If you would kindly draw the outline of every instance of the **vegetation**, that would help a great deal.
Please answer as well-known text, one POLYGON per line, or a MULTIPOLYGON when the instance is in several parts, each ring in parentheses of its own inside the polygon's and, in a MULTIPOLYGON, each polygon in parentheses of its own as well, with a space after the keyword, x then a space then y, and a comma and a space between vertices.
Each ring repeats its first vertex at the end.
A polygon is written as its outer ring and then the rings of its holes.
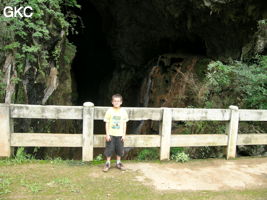
POLYGON ((179 153, 174 154, 171 156, 171 160, 175 160, 177 162, 182 162, 183 163, 189 161, 189 155, 183 152, 181 152, 179 153))
MULTIPOLYGON (((192 76, 186 80, 195 87, 191 92, 195 92, 188 100, 191 104, 189 108, 199 107, 212 108, 228 108, 229 105, 236 105, 241 109, 267 109, 267 55, 258 55, 244 61, 230 61, 226 62, 218 61, 213 61, 205 62, 206 69, 201 65, 202 73, 197 75, 200 76, 199 80, 192 76)), ((226 130, 226 122, 208 121, 186 121, 184 122, 175 122, 174 129, 175 134, 225 134, 226 130)), ((195 148, 188 148, 180 151, 190 155, 190 158, 199 158, 222 157, 224 154, 224 148, 220 147, 199 147, 195 148)), ((239 133, 246 133, 252 132, 256 133, 263 133, 267 131, 266 127, 263 123, 255 122, 242 122, 239 126, 239 133)), ((256 148, 264 148, 259 146, 256 148)))
POLYGON ((138 153, 137 158, 137 160, 154 160, 159 159, 159 153, 158 148, 146 148, 142 150, 138 153))
MULTIPOLYGON (((35 83, 43 83, 47 74, 49 74, 49 69, 53 66, 59 69, 59 58, 61 54, 63 42, 70 31, 75 32, 74 27, 77 17, 69 9, 75 7, 80 7, 75 0, 61 0, 57 1, 49 0, 29 0, 25 1, 15 0, 9 0, 8 5, 12 7, 29 6, 33 7, 34 13, 31 18, 8 18, 2 17, 0 18, 1 32, 1 41, 0 45, 4 47, 0 49, 0 55, 4 55, 5 59, 0 57, 0 62, 6 59, 6 64, 12 64, 12 75, 11 81, 15 84, 21 83, 21 81, 25 79, 25 74, 32 66, 34 69, 34 74, 36 74, 35 83)), ((0 89, 4 87, 3 74, 0 74, 0 89)), ((1 94, 3 100, 3 91, 1 94)))
POLYGON ((208 65, 207 83, 209 90, 207 93, 207 99, 213 104, 222 104, 226 106, 233 104, 238 106, 241 108, 267 109, 267 56, 257 56, 247 63, 239 61, 234 61, 229 64, 224 64, 220 61, 213 62, 208 65), (214 96, 219 97, 220 102, 216 102, 214 96))
POLYGON ((102 154, 98 154, 100 155, 96 156, 95 160, 98 161, 102 161, 104 159, 102 154))

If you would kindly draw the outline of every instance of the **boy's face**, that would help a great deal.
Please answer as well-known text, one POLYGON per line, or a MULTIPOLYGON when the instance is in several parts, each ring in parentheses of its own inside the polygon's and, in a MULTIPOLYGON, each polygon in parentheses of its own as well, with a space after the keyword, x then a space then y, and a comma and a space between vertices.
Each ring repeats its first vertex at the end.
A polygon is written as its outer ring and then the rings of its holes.
POLYGON ((121 98, 116 97, 112 99, 112 105, 117 108, 121 106, 120 105, 122 104, 122 102, 121 98))

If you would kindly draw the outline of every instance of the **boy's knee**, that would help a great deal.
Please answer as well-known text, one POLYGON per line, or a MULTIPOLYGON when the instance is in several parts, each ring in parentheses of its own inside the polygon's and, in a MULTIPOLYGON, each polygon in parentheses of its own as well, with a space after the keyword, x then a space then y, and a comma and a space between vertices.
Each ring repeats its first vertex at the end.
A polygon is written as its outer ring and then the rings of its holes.
POLYGON ((108 149, 106 148, 104 152, 104 155, 107 157, 111 157, 113 153, 113 150, 112 149, 108 149))
POLYGON ((116 154, 116 155, 122 157, 124 154, 124 149, 123 144, 119 144, 121 145, 116 145, 116 150, 115 148, 116 154))

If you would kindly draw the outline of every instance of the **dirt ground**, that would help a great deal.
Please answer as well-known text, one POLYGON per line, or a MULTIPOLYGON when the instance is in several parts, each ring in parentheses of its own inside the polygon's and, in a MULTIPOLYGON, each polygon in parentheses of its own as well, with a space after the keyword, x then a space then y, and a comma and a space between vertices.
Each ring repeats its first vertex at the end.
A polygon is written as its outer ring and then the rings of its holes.
POLYGON ((102 171, 104 162, 83 163, 78 161, 50 161, 46 160, 42 161, 35 160, 24 163, 18 163, 0 162, 0 200, 63 200, 85 200, 92 199, 101 200, 105 199, 110 200, 168 200, 172 199, 195 200, 267 200, 267 157, 263 158, 251 158, 232 160, 228 161, 223 159, 192 160, 187 163, 176 163, 172 161, 167 162, 151 161, 123 161, 127 169, 126 171, 121 171, 115 168, 115 160, 112 161, 112 168, 106 173, 102 171))
POLYGON ((219 191, 218 190, 239 189, 267 188, 267 158, 244 158, 246 159, 228 160, 215 159, 199 161, 192 161, 188 163, 172 163, 168 162, 164 163, 127 163, 127 169, 140 172, 135 178, 142 183, 146 185, 153 185, 158 190, 190 190, 194 191, 203 190, 219 191))

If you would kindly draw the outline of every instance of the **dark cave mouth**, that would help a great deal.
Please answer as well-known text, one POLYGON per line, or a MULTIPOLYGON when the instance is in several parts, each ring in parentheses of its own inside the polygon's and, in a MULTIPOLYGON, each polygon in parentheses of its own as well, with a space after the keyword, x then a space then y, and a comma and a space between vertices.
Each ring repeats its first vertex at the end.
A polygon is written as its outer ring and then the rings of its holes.
MULTIPOLYGON (((77 47, 77 51, 73 61, 71 70, 73 81, 72 79, 74 89, 72 90, 75 92, 73 102, 74 105, 82 105, 84 102, 89 101, 98 103, 102 97, 99 91, 103 89, 103 85, 108 89, 108 84, 112 77, 117 65, 121 64, 124 61, 115 62, 114 53, 109 44, 106 33, 103 30, 103 20, 100 14, 95 7, 90 1, 84 1, 80 0, 81 10, 77 10, 76 13, 80 16, 81 20, 77 26, 78 31, 78 35, 71 35, 68 37, 69 41, 77 47)), ((163 54, 179 53, 191 55, 196 55, 207 56, 206 42, 196 35, 190 37, 176 38, 160 38, 156 45, 157 49, 155 50, 148 46, 144 46, 144 48, 148 52, 152 51, 146 55, 146 60, 147 62, 158 57, 163 54)), ((139 87, 135 85, 134 88, 139 87)), ((126 48, 127 44, 125 44, 126 48)))
POLYGON ((102 30, 102 22, 101 18, 99 14, 95 8, 89 1, 84 1, 82 0, 78 3, 83 7, 75 12, 79 15, 81 19, 77 25, 78 33, 77 35, 71 35, 68 37, 69 41, 75 45, 77 50, 75 57, 73 61, 71 71, 75 89, 73 90, 78 94, 75 94, 76 98, 73 103, 76 105, 81 105, 87 101, 93 102, 97 102, 99 96, 100 84, 105 80, 112 76, 112 73, 115 67, 115 64, 111 55, 111 51, 107 43, 106 37, 102 30))

